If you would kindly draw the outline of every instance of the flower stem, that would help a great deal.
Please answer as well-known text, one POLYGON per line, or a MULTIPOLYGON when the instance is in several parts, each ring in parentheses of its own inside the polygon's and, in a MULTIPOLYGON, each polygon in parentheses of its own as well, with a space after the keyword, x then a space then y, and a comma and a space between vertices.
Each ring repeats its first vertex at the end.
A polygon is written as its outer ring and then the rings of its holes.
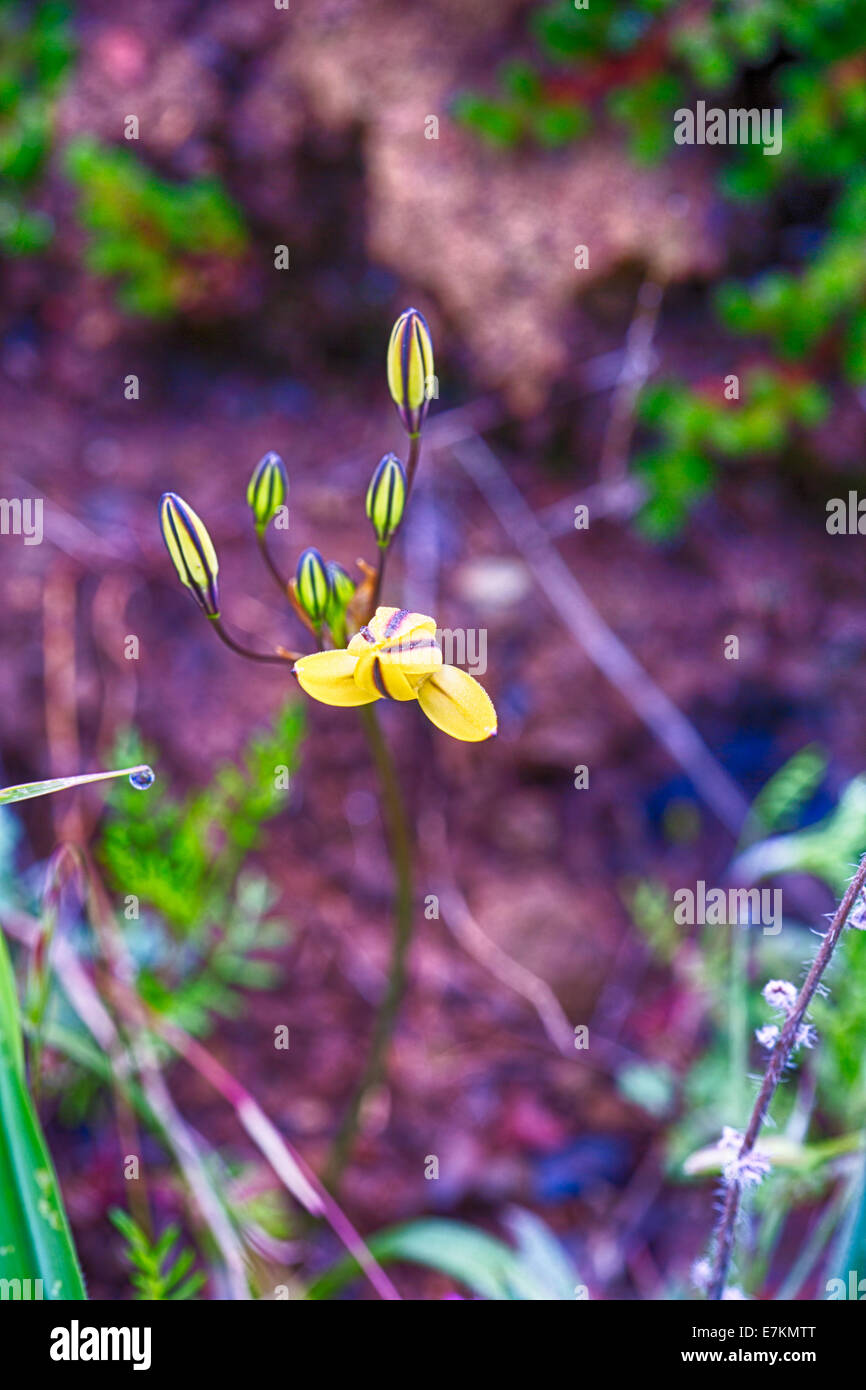
POLYGON ((352 1150, 364 1101, 381 1079, 391 1036, 396 1022, 406 983, 406 964, 412 929, 413 890, 412 881, 412 846, 408 817, 395 765, 373 705, 360 706, 359 713, 379 780, 381 798, 395 878, 394 914, 394 931, 387 983, 375 1020, 366 1063, 341 1122, 327 1167, 324 1183, 334 1193, 352 1150))
POLYGON ((275 562, 267 545, 266 532, 257 530, 257 542, 259 550, 266 567, 275 581, 284 600, 287 595, 288 585, 275 562))
POLYGON ((274 662, 279 663, 294 662, 300 659, 301 653, 285 652, 270 654, 263 654, 257 653, 239 644, 230 636, 222 625, 219 618, 209 615, 209 620, 221 641, 233 651, 247 659, 260 662, 274 662))
POLYGON ((406 471, 407 480, 406 493, 406 502, 407 506, 420 457, 421 439, 420 433, 410 437, 406 471))
MULTIPOLYGON (((864 855, 854 877, 841 901, 772 1052, 737 1156, 740 1161, 752 1152, 774 1095, 794 1048, 798 1031, 856 901, 866 882, 866 855, 864 855)), ((720 1300, 724 1292, 733 1251, 735 1227, 740 1205, 741 1187, 738 1180, 732 1179, 728 1184, 724 1203, 714 1236, 715 1248, 708 1294, 709 1300, 720 1300)))

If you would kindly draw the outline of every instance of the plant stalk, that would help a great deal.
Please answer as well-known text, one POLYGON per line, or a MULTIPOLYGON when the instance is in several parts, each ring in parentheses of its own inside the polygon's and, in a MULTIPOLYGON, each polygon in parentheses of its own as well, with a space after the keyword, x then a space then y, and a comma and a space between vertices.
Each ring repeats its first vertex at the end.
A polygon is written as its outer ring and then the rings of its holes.
MULTIPOLYGON (((836 912, 772 1052, 737 1157, 741 1160, 752 1152, 776 1090, 792 1053, 799 1028, 826 969, 856 901, 866 882, 866 856, 865 854, 836 912)), ((714 1235, 715 1248, 707 1297, 711 1300, 720 1300, 724 1292, 733 1251, 736 1220, 739 1213, 741 1186, 736 1178, 728 1183, 724 1204, 714 1235)))
POLYGON ((334 1194, 353 1147, 364 1100, 382 1078, 389 1043, 394 1029, 406 985, 408 949, 411 941, 413 898, 412 846, 407 812, 392 754, 383 734, 373 705, 361 706, 359 712, 379 780, 381 799, 395 879, 393 942, 386 987, 375 1019, 366 1063, 340 1124, 324 1178, 325 1186, 334 1194))

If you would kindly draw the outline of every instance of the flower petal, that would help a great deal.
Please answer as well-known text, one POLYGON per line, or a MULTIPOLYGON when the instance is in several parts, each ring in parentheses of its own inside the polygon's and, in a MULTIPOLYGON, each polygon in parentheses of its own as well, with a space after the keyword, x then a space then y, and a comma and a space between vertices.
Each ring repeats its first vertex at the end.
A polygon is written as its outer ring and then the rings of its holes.
POLYGON ((436 631, 436 623, 434 618, 410 610, 387 607, 379 607, 367 625, 351 639, 348 650, 357 654, 374 644, 394 640, 402 640, 417 630, 433 635, 436 631))
POLYGON ((379 692, 370 693, 361 689, 354 680, 354 672, 358 659, 344 649, 318 652, 302 658, 295 664, 293 670, 302 689, 311 697, 323 703, 336 706, 352 706, 368 704, 381 697, 379 692))
POLYGON ((415 685, 411 683, 399 662, 383 660, 384 652, 379 646, 370 648, 358 657, 354 675, 356 685, 371 698, 381 696, 400 701, 408 701, 414 699, 416 695, 415 685))
POLYGON ((484 688, 467 673, 453 666, 444 665, 421 684, 416 695, 426 716, 442 731, 461 741, 482 741, 497 733, 497 716, 493 704, 484 688))

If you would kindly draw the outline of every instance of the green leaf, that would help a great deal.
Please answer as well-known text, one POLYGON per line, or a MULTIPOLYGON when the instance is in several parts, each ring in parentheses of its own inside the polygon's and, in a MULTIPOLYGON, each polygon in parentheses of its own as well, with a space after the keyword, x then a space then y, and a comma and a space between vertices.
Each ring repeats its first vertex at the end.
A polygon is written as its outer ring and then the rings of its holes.
MULTIPOLYGON (((572 1271, 563 1252, 556 1246, 559 1258, 549 1272, 554 1282, 540 1274, 538 1255, 541 1240, 555 1240, 535 1217, 522 1212, 513 1216, 513 1228, 521 1247, 517 1250, 485 1232, 460 1222, 436 1218, 427 1218, 384 1230, 368 1240, 368 1247, 379 1263, 403 1261, 431 1268, 451 1276, 481 1298, 493 1301, 542 1301, 572 1296, 577 1277, 572 1271)), ((360 1272, 357 1262, 348 1256, 328 1271, 308 1290, 308 1298, 317 1300, 330 1297, 360 1272)))
POLYGON ((145 775, 149 774, 152 781, 151 769, 143 765, 105 772, 53 779, 8 787, 0 790, 0 805, 8 804, 49 794, 86 784, 107 780, 123 776, 145 775))
POLYGON ((42 1297, 52 1300, 84 1300, 86 1293, 56 1175, 25 1080, 21 1028, 11 965, 4 937, 0 932, 0 1235, 0 1279, 25 1281, 42 1280, 42 1297))

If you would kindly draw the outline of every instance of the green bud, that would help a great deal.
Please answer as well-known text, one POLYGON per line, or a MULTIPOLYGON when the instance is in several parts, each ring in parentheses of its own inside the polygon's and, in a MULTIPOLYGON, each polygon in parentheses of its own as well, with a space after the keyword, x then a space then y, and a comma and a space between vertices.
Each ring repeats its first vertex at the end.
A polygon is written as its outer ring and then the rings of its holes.
POLYGON ((299 558, 296 574, 295 589, 296 598, 302 609, 316 627, 320 627, 326 613, 331 593, 331 584, 326 565, 319 551, 312 547, 308 547, 299 558))
POLYGON ((346 631, 346 608, 356 590, 356 585, 344 568, 338 562, 330 561, 326 566, 330 584, 330 592, 325 615, 327 624, 337 645, 345 645, 346 631))
POLYGON ((407 486, 405 471, 401 462, 392 452, 382 458, 376 469, 369 485, 366 497, 366 513, 372 524, 379 545, 385 548, 401 522, 405 506, 407 486))
POLYGON ((166 492, 160 500, 160 524, 164 540, 181 582, 189 589, 198 604, 209 618, 219 618, 218 573, 218 561, 211 539, 202 521, 191 507, 175 493, 166 492))
POLYGON ((355 592, 357 586, 343 567, 338 562, 330 561, 326 566, 330 584, 330 594, 327 617, 334 613, 342 613, 345 609, 355 592))
POLYGON ((429 404, 429 393, 433 380, 434 367, 432 343, 429 328, 423 314, 411 307, 399 317, 392 330, 387 353, 387 376, 389 389, 407 433, 412 437, 420 432, 429 404))
POLYGON ((288 492, 288 480, 284 462, 276 452, 268 451, 256 466, 249 481, 246 495, 248 504, 252 510, 257 531, 263 532, 280 507, 284 505, 288 492))

